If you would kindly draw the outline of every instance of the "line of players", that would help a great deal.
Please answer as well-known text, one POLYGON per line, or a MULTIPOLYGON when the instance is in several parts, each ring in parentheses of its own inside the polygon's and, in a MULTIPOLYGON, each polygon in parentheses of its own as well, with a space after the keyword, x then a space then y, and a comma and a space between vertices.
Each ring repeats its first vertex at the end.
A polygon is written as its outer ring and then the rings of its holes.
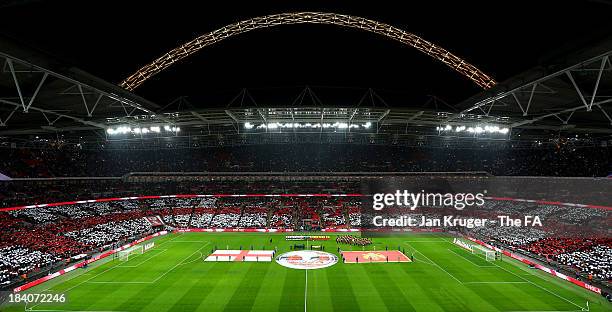
POLYGON ((360 237, 349 235, 341 235, 336 238, 336 242, 342 244, 346 244, 360 246, 367 246, 372 244, 372 240, 369 238, 360 237))

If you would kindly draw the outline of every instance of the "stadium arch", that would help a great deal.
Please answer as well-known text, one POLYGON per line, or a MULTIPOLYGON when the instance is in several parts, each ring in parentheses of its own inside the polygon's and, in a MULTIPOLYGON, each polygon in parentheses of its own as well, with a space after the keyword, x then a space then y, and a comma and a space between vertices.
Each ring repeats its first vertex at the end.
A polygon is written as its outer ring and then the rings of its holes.
POLYGON ((171 50, 138 70, 123 80, 119 85, 131 92, 147 80, 177 62, 197 52, 203 48, 224 40, 230 37, 255 30, 273 27, 281 25, 302 24, 324 24, 359 29, 389 38, 414 48, 427 55, 441 62, 470 80, 480 87, 486 90, 497 84, 492 77, 466 61, 445 49, 416 35, 388 24, 361 17, 343 14, 320 12, 298 12, 294 13, 284 13, 255 17, 227 25, 211 32, 206 33, 171 50))

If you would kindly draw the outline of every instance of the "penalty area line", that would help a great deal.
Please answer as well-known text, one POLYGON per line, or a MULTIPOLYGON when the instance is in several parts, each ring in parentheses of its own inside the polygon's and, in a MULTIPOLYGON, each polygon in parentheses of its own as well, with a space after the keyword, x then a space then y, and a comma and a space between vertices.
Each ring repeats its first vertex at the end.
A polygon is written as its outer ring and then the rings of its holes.
MULTIPOLYGON (((414 252, 422 254, 416 249, 416 248, 412 246, 408 243, 410 241, 404 241, 404 244, 408 246, 414 252)), ((434 266, 436 265, 430 261, 432 260, 430 260, 425 256, 430 262, 423 261, 419 259, 413 260, 416 262, 420 262, 434 266)))
POLYGON ((152 281, 96 281, 88 281, 87 284, 153 284, 155 283, 164 276, 179 266, 187 264, 192 263, 200 259, 200 257, 196 258, 196 259, 186 263, 183 262, 190 258, 195 254, 199 252, 201 256, 202 254, 200 250, 208 245, 211 242, 208 242, 202 246, 197 250, 193 253, 171 268, 158 277, 152 281))
POLYGON ((445 242, 445 240, 439 241, 441 240, 419 240, 415 241, 404 241, 407 243, 441 243, 445 242))
POLYGON ((26 311, 30 311, 35 312, 35 311, 46 312, 130 312, 128 311, 108 310, 54 310, 40 309, 42 310, 36 309, 34 310, 30 309, 26 309, 26 311))
MULTIPOLYGON (((67 292, 81 285, 86 283, 99 276, 115 268, 121 264, 121 262, 101 272, 96 274, 85 280, 63 291, 63 292, 67 292)), ((45 292, 52 288, 62 285, 72 280, 84 275, 85 274, 77 274, 77 275, 57 284, 52 285, 41 292, 45 292)), ((179 233, 178 235, 165 241, 160 243, 158 247, 163 245, 174 240, 183 236, 179 233)), ((107 263, 103 263, 99 266, 110 263, 114 259, 109 259, 107 263)), ((31 310, 35 307, 40 305, 42 303, 38 303, 33 306, 29 309, 31 310)), ((41 309, 36 311, 42 311, 41 309)), ((157 241, 158 239, 153 240, 157 241)))
POLYGON ((512 281, 506 282, 502 281, 496 282, 476 281, 477 282, 463 282, 463 284, 528 284, 528 282, 512 281))
POLYGON ((484 266, 482 265, 476 264, 476 263, 472 261, 460 254, 450 249, 446 249, 449 251, 460 257, 465 260, 476 266, 480 268, 495 268, 495 266, 491 265, 484 266))
MULTIPOLYGON (((103 271, 92 276, 84 281, 81 282, 63 291, 67 292, 83 284, 87 283, 91 283, 90 281, 95 278, 109 271, 118 267, 123 263, 119 261, 119 263, 103 271)), ((47 291, 52 288, 63 284, 83 275, 87 274, 89 273, 86 273, 81 275, 77 275, 61 283, 52 286, 42 291, 47 291)), ((177 234, 177 236, 166 241, 165 241, 158 245, 158 247, 175 239, 181 236, 177 234)), ((106 263, 108 263, 115 259, 109 259, 110 261, 106 263)), ((140 255, 140 254, 132 258, 132 259, 140 255)), ((40 304, 36 304, 32 308, 38 305, 40 304)))
POLYGON ((523 277, 504 268, 494 263, 493 262, 494 265, 507 272, 517 277, 518 277, 524 281, 528 282, 528 283, 537 287, 569 303, 581 309, 580 311, 585 311, 585 308, 573 302, 568 299, 557 294, 533 282, 528 280, 523 277))
POLYGON ((151 282, 153 283, 157 282, 160 279, 173 270, 182 264, 183 264, 183 262, 187 260, 197 253, 199 252, 205 247, 211 243, 209 242, 207 242, 207 243, 203 245, 197 250, 184 259, 180 262, 164 273, 158 277, 154 280, 151 282))
POLYGON ((134 265, 120 265, 116 267, 118 267, 133 268, 138 267, 144 263, 150 260, 155 257, 156 257, 166 251, 168 250, 166 249, 162 249, 160 250, 156 250, 160 252, 158 252, 152 256, 151 256, 145 260, 138 264, 134 265))
POLYGON ((185 265, 190 264, 203 258, 203 253, 200 251, 198 251, 200 255, 195 259, 185 263, 181 263, 180 265, 185 265))
POLYGON ((583 312, 588 310, 511 310, 509 311, 503 311, 506 312, 583 312))
POLYGON ((431 262, 431 264, 437 267, 441 270, 443 271, 459 283, 462 284, 464 283, 461 281, 449 272, 436 263, 424 254, 413 247, 406 242, 403 243, 407 245, 410 247, 415 251, 420 254, 424 257, 429 261, 431 262))
POLYGON ((208 241, 172 241, 172 243, 203 243, 208 241))

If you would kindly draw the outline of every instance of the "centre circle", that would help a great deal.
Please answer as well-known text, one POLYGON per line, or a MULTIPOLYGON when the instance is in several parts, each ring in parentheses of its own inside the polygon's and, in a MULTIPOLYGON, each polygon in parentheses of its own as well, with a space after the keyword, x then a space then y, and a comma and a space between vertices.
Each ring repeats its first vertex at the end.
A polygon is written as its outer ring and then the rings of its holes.
POLYGON ((276 262, 282 266, 294 269, 320 269, 332 266, 338 262, 338 257, 335 255, 327 252, 307 250, 300 251, 291 251, 280 255, 276 257, 276 262))

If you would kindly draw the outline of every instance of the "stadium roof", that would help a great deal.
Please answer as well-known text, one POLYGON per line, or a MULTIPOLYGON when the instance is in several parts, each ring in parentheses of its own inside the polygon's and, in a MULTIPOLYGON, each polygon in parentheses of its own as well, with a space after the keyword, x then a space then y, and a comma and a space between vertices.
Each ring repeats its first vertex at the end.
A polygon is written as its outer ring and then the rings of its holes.
POLYGON ((106 126, 102 119, 106 117, 113 117, 126 112, 149 114, 160 108, 157 105, 121 88, 74 67, 68 66, 48 56, 20 46, 3 37, 0 41, 0 56, 2 67, 0 77, 0 130, 4 135, 21 134, 53 133, 59 131, 73 131, 93 129, 103 130, 106 126))
MULTIPOLYGON (((195 28, 204 30, 163 39, 167 32, 153 31, 143 37, 143 47, 136 46, 121 33, 88 56, 76 58, 71 50, 78 50, 78 40, 68 41, 56 36, 46 41, 39 36, 49 36, 54 27, 2 30, 10 36, 30 36, 39 42, 25 44, 2 38, 0 53, 0 136, 32 140, 36 137, 61 137, 103 141, 111 138, 105 130, 122 126, 137 127, 164 126, 181 129, 181 136, 216 136, 281 133, 353 132, 357 135, 427 136, 440 134, 439 127, 488 124, 512 128, 530 138, 564 132, 597 134, 608 138, 612 132, 612 36, 599 11, 605 4, 593 2, 577 8, 559 4, 560 11, 589 13, 589 18, 571 27, 561 26, 559 31, 542 38, 546 18, 534 20, 533 33, 523 34, 526 50, 511 50, 500 55, 487 54, 483 51, 500 44, 497 40, 457 41, 451 37, 477 31, 470 22, 463 22, 454 30, 442 25, 427 24, 432 31, 428 37, 421 17, 412 16, 423 40, 432 39, 442 48, 467 58, 458 58, 456 65, 448 65, 448 53, 433 57, 447 65, 459 68, 467 61, 477 64, 485 77, 506 78, 496 85, 471 83, 468 70, 466 80, 433 61, 408 53, 400 58, 416 57, 420 64, 410 64, 408 77, 396 76, 396 67, 406 70, 397 55, 407 53, 406 49, 383 40, 349 30, 328 31, 335 35, 327 38, 316 25, 289 26, 286 31, 256 32, 222 43, 223 51, 232 50, 227 56, 218 54, 219 47, 210 48, 218 61, 206 60, 207 71, 189 69, 186 64, 202 65, 201 51, 171 67, 133 93, 119 87, 118 83, 136 69, 184 42, 223 26, 286 8, 271 9, 246 7, 232 15, 230 10, 226 19, 210 17, 214 21, 195 28), (311 50, 295 53, 296 58, 266 59, 269 73, 254 65, 238 73, 231 63, 240 63, 243 56, 257 54, 249 37, 278 49, 275 39, 261 39, 266 35, 281 36, 288 45, 295 45, 291 32, 303 36, 311 31, 320 40, 330 56, 335 48, 345 54, 347 48, 334 45, 334 40, 345 37, 352 41, 359 36, 367 44, 354 52, 358 55, 366 51, 374 56, 369 60, 362 60, 345 73, 334 65, 339 62, 313 55, 324 63, 319 67, 301 59, 311 50), (308 65, 317 70, 295 69, 283 76, 288 82, 279 88, 268 82, 278 82, 278 67, 308 65), (329 86, 328 76, 342 82, 358 80, 374 84, 372 90, 359 83, 354 88, 321 86, 320 81, 329 86), (262 82, 251 88, 237 88, 236 84, 246 81, 240 76, 259 77, 262 82), (315 86, 295 86, 301 76, 312 78, 315 86), (570 48, 552 48, 556 39, 567 39, 570 48), (197 86, 198 93, 186 97, 178 95, 201 81, 197 86), (76 67, 84 67, 104 77, 114 76, 111 83, 76 67), (349 128, 333 126, 324 129, 323 124, 347 123, 349 128), (390 61, 377 70, 366 64, 390 61), (109 48, 121 49, 121 57, 109 58, 113 53, 109 48), (353 69, 364 65, 364 75, 357 77, 353 69), (548 56, 543 58, 537 49, 544 49, 548 56), (229 66, 227 70, 219 69, 220 63, 229 66), (511 71, 528 69, 518 75, 511 71), (153 35, 161 41, 148 40, 153 35), (531 70, 526 64, 536 64, 531 70)), ((373 32, 385 32, 384 25, 390 25, 400 31, 412 29, 385 9, 357 7, 351 16, 365 16, 373 21, 373 32)), ((43 1, 18 2, 9 3, 5 9, 17 13, 28 11, 43 22, 54 14, 41 14, 49 4, 43 1)), ((498 18, 504 19, 516 12, 510 8, 498 18)), ((509 41, 512 29, 500 26, 509 41)), ((100 30, 89 28, 94 33, 114 32, 113 28, 100 30)), ((135 34, 146 34, 148 29, 134 29, 135 34)), ((535 6, 531 15, 545 8, 535 6)), ((53 12, 59 16, 67 13, 59 9, 53 12)), ((170 36, 179 29, 166 29, 170 36)), ((425 12, 434 7, 424 7, 419 9, 425 12)), ((134 24, 142 17, 134 16, 134 24)), ((351 54, 347 59, 356 61, 351 54)))

